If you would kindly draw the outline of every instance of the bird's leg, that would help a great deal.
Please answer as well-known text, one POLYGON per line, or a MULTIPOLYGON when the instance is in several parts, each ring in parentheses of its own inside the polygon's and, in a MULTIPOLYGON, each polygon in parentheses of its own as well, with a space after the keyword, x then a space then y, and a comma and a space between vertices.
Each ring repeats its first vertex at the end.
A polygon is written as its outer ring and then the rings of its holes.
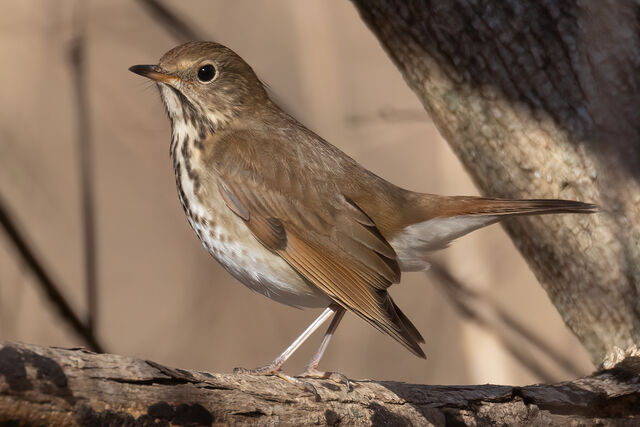
POLYGON ((318 350, 306 367, 305 372, 299 377, 316 378, 323 378, 330 379, 336 382, 345 384, 348 392, 350 389, 350 383, 347 377, 342 374, 334 372, 324 372, 317 369, 320 361, 334 333, 342 319, 345 313, 345 309, 339 306, 335 306, 335 315, 324 336, 321 344, 318 350))
POLYGON ((318 400, 319 395, 314 386, 309 383, 305 382, 281 372, 282 366, 295 351, 305 342, 307 338, 329 318, 332 314, 337 313, 340 308, 332 304, 324 310, 322 314, 279 356, 270 364, 265 366, 254 369, 235 368, 233 373, 245 373, 263 375, 275 375, 297 386, 302 389, 313 393, 318 400))
POLYGON ((335 315, 326 332, 324 336, 320 346, 318 350, 306 367, 307 371, 313 370, 317 369, 320 361, 327 347, 329 342, 343 317, 345 313, 345 309, 341 307, 336 307, 335 315))

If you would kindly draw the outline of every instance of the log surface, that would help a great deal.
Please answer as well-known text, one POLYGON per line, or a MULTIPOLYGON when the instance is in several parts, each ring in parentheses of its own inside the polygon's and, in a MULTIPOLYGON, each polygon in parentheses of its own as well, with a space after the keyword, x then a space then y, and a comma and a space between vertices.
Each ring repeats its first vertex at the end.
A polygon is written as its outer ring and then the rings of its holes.
POLYGON ((320 393, 321 401, 277 377, 211 373, 169 368, 150 361, 112 354, 98 354, 79 348, 65 349, 6 342, 0 345, 0 425, 98 426, 103 425, 147 426, 152 425, 355 425, 518 425, 526 423, 564 425, 576 423, 607 425, 630 425, 640 423, 640 356, 629 356, 612 368, 577 380, 550 385, 536 385, 521 387, 490 385, 455 386, 418 385, 394 382, 363 380, 353 381, 353 390, 348 392, 344 386, 325 380, 310 380, 320 393))

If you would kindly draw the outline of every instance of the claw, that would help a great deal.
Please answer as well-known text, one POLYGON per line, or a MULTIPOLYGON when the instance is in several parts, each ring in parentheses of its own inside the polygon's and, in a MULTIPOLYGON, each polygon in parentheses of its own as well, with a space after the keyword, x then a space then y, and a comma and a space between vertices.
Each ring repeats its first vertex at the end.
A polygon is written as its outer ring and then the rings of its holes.
POLYGON ((342 383, 346 384, 347 392, 351 391, 350 383, 347 377, 341 374, 320 372, 316 369, 329 341, 343 316, 345 312, 344 308, 332 303, 323 312, 288 348, 269 365, 254 369, 235 368, 233 372, 240 374, 267 375, 277 376, 304 391, 308 391, 314 395, 316 401, 320 401, 321 399, 316 387, 310 383, 288 375, 281 372, 281 367, 303 342, 325 321, 333 314, 335 315, 324 337, 320 347, 308 365, 306 371, 301 377, 318 378, 323 378, 330 379, 338 383, 342 383))
POLYGON ((315 386, 310 383, 306 381, 301 380, 292 376, 282 373, 278 373, 274 375, 276 375, 282 379, 303 390, 303 391, 307 391, 314 395, 316 403, 322 400, 315 386))

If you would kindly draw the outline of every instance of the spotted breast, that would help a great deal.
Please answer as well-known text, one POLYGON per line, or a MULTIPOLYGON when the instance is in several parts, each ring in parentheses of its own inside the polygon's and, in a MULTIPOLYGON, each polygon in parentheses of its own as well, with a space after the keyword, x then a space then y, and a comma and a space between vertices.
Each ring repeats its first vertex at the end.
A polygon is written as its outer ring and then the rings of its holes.
MULTIPOLYGON (((256 239, 239 217, 226 207, 218 188, 217 177, 208 171, 202 157, 203 147, 195 128, 186 122, 183 115, 174 112, 170 153, 172 158, 179 198, 191 226, 207 251, 230 273, 249 288, 278 302, 292 306, 303 307, 323 307, 329 305, 330 299, 305 280, 284 260, 267 249, 256 239)), ((169 90, 164 90, 165 105, 180 105, 170 99, 175 95, 169 90)))

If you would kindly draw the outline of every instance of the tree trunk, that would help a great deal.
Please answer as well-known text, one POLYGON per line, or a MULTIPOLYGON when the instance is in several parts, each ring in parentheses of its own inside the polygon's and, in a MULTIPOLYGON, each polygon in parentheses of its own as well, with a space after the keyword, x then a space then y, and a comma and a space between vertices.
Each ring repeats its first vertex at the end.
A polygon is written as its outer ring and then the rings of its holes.
POLYGON ((64 349, 3 342, 0 346, 0 425, 94 426, 107 425, 255 425, 472 425, 476 426, 504 424, 566 425, 570 424, 629 425, 640 416, 640 384, 636 381, 640 365, 640 356, 632 354, 612 368, 578 380, 552 385, 517 387, 487 385, 473 386, 430 386, 389 382, 353 381, 352 390, 328 381, 312 380, 321 397, 320 401, 279 378, 241 374, 217 374, 168 368, 153 362, 122 356, 93 353, 83 349, 64 349))
POLYGON ((512 219, 505 223, 507 231, 535 273, 564 320, 588 350, 597 365, 617 347, 624 349, 640 341, 640 184, 640 37, 638 32, 640 5, 632 0, 587 1, 567 0, 524 1, 458 0, 353 0, 361 15, 403 74, 406 80, 483 193, 489 196, 512 198, 567 198, 597 203, 602 211, 592 216, 564 215, 512 219))

